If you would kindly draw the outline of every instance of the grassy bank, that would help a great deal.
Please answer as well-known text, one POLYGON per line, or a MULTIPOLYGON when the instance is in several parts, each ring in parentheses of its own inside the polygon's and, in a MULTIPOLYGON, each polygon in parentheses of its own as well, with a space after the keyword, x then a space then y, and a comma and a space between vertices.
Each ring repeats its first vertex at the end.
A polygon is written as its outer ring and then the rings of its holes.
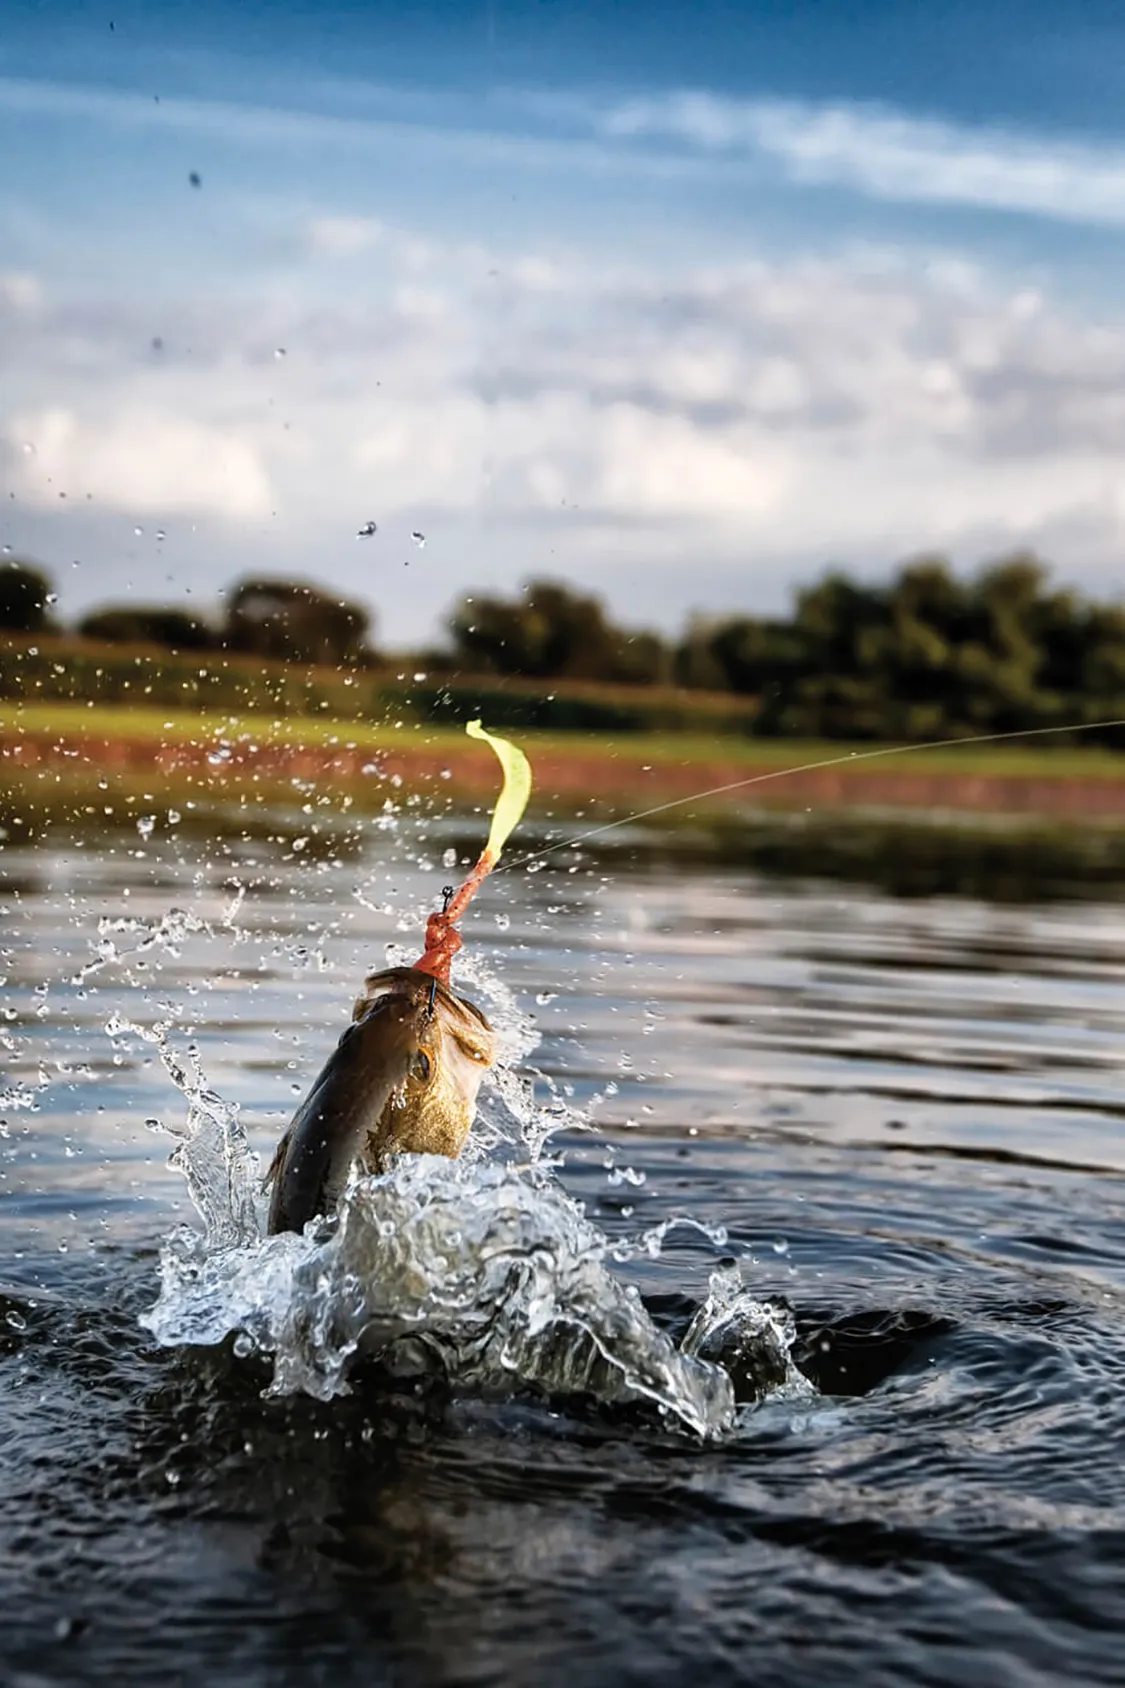
POLYGON ((354 722, 397 719, 434 725, 454 724, 483 713, 498 729, 630 733, 683 731, 736 736, 751 733, 757 713, 756 700, 728 693, 574 680, 548 680, 424 671, 413 660, 354 668, 306 666, 223 650, 173 651, 147 645, 117 645, 61 634, 19 635, 0 632, 0 698, 14 702, 88 703, 121 708, 146 707, 201 712, 354 722))
MULTIPOLYGON (((620 734, 527 729, 516 735, 533 759, 580 755, 583 761, 633 771, 706 766, 769 772, 831 762, 866 770, 881 765, 898 773, 1125 782, 1125 758, 1118 752, 1076 742, 1060 748, 1052 738, 1001 743, 962 742, 933 749, 818 740, 729 738, 689 731, 620 734)), ((256 754, 276 750, 448 755, 461 763, 491 766, 490 754, 465 736, 463 725, 384 720, 376 722, 219 711, 171 710, 143 704, 121 706, 69 701, 27 702, 0 701, 0 741, 10 748, 22 739, 65 747, 95 741, 175 751, 211 750, 224 743, 242 753, 256 754)))
MULTIPOLYGON (((51 821, 85 824, 134 811, 137 804, 205 810, 219 805, 248 813, 287 806, 372 812, 407 797, 472 804, 490 801, 499 778, 491 753, 457 728, 413 722, 360 722, 54 702, 0 703, 0 821, 18 835, 51 821)), ((1125 827, 1125 758, 1095 747, 1044 748, 1042 744, 960 744, 932 750, 851 747, 820 742, 768 741, 685 733, 619 735, 528 731, 517 734, 532 760, 536 783, 534 806, 542 813, 581 814, 593 822, 672 802, 680 819, 737 807, 823 813, 844 809, 900 809, 1061 818, 1125 827)))

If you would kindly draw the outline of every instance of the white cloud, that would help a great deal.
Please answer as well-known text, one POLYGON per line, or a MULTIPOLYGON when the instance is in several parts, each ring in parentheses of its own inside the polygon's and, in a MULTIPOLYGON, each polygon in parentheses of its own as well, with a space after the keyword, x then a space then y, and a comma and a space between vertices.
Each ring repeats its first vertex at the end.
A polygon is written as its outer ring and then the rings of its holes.
POLYGON ((38 278, 29 272, 10 270, 0 270, 0 313, 9 312, 18 317, 32 314, 39 309, 43 301, 43 292, 38 278))
POLYGON ((313 219, 308 226, 307 243, 312 253, 329 258, 348 258, 376 247, 386 232, 383 224, 378 219, 356 216, 322 216, 313 219))
POLYGON ((598 433, 599 478, 594 490, 598 505, 623 520, 666 517, 705 520, 720 524, 733 520, 750 528, 779 505, 792 479, 792 467, 787 455, 752 426, 707 431, 683 416, 656 414, 635 405, 617 403, 605 410, 598 433))
POLYGON ((918 118, 859 103, 813 104, 773 100, 730 100, 706 93, 689 91, 631 101, 603 110, 597 120, 604 133, 616 137, 665 137, 714 154, 739 154, 780 162, 793 181, 849 188, 880 199, 947 204, 1030 214, 1071 222, 1125 227, 1125 153, 1118 144, 1092 145, 994 127, 972 127, 918 118))
POLYGON ((387 638, 423 636, 450 597, 475 585, 511 587, 528 572, 567 573, 602 590, 631 618, 674 621, 690 603, 761 605, 757 575, 836 562, 878 568, 923 547, 979 555, 1011 543, 1068 544, 1058 561, 1073 572, 1115 568, 1125 527, 1125 313, 1095 324, 1047 292, 1006 285, 961 260, 923 264, 876 253, 676 270, 610 269, 558 253, 515 256, 430 245, 422 286, 408 233, 389 228, 369 250, 362 295, 347 290, 341 269, 307 261, 279 288, 208 311, 203 356, 196 303, 161 312, 165 349, 154 356, 119 300, 54 292, 6 342, 0 428, 16 512, 26 504, 66 527, 58 553, 89 552, 77 531, 85 493, 122 518, 211 522, 195 589, 231 578, 216 532, 238 532, 238 568, 311 569, 379 603, 387 638), (428 532, 424 564, 408 544, 412 527, 428 532), (375 518, 378 537, 356 545, 356 528, 375 518), (257 555, 247 553, 245 525, 256 523, 257 555))
POLYGON ((112 407, 109 414, 80 416, 68 408, 54 407, 12 418, 3 429, 12 459, 18 466, 19 496, 34 504, 54 506, 60 498, 79 499, 87 496, 130 514, 155 516, 188 513, 239 521, 263 516, 270 508, 270 484, 253 442, 233 429, 157 411, 112 407))

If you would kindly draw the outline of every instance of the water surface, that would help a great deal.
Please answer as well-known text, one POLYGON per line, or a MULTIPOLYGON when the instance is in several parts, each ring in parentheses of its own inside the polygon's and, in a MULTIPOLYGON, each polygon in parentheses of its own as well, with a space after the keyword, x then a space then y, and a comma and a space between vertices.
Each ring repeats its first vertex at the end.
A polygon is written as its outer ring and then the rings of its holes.
MULTIPOLYGON (((157 1299, 160 1248, 194 1210, 167 1153, 186 1109, 152 1042, 106 1026, 166 1024, 265 1156, 345 1022, 357 982, 437 897, 450 837, 374 827, 344 857, 279 834, 226 843, 159 832, 5 850, 1 923, 6 1051, 0 1158, 0 1564, 8 1600, 0 1652, 9 1681, 311 1683, 1118 1683, 1125 1603, 1125 1488, 1120 1349, 1125 1281, 1125 917, 1107 890, 1016 905, 954 895, 904 899, 850 882, 791 878, 624 844, 598 860, 497 877, 466 924, 480 990, 509 990, 524 1025, 521 1067, 556 1126, 562 1188, 609 1243, 603 1266, 674 1348, 718 1273, 737 1269, 758 1300, 794 1310, 796 1360, 816 1391, 767 1397, 710 1438, 646 1404, 532 1389, 517 1371, 508 1390, 363 1374, 346 1397, 264 1396, 272 1366, 235 1343, 162 1347, 139 1322, 157 1299)), ((519 1159, 512 1139, 493 1145, 491 1159, 519 1159)))

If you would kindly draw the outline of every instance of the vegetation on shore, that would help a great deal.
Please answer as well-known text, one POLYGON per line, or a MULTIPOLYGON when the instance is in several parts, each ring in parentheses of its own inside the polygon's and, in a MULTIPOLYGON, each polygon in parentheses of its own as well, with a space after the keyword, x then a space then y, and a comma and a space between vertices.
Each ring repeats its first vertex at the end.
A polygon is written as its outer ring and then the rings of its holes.
POLYGON ((730 737, 915 742, 1074 724, 1093 727, 1104 744, 1125 745, 1125 675, 1125 606, 1054 589, 1041 562, 1017 555, 961 579, 940 559, 915 560, 884 584, 863 583, 836 572, 798 593, 791 616, 768 619, 744 614, 694 620, 676 641, 615 625, 598 599, 551 581, 530 581, 514 599, 469 596, 449 615, 445 645, 392 661, 376 651, 369 612, 308 583, 252 578, 234 585, 217 620, 172 606, 114 605, 88 616, 65 638, 56 622, 48 576, 24 563, 0 567, 0 697, 126 703, 141 697, 161 706, 362 720, 458 721, 483 713, 499 728, 613 733, 693 732, 730 737))

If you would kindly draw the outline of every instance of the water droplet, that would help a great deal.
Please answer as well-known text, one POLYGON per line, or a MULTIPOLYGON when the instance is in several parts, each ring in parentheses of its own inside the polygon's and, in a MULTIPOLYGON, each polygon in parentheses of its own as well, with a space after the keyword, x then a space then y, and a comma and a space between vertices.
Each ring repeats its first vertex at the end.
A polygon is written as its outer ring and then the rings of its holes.
POLYGON ((57 593, 47 593, 44 601, 49 605, 57 604, 59 600, 57 593))
POLYGON ((775 1253, 782 1256, 787 1255, 789 1251, 789 1244, 787 1240, 783 1238, 778 1238, 774 1240, 772 1247, 775 1253))
POLYGON ((425 535, 421 532, 417 530, 413 530, 411 534, 412 539, 420 549, 424 549, 426 542, 425 535))
POLYGON ((502 931, 507 931, 510 927, 511 922, 510 917, 507 913, 500 911, 495 916, 495 923, 498 929, 502 931))
POLYGON ((455 848, 451 847, 443 851, 442 860, 442 866, 448 869, 455 867, 457 862, 457 853, 455 848))
POLYGON ((358 529, 356 537, 359 538, 372 537, 377 531, 377 525, 375 521, 369 520, 358 529))
POLYGON ((253 1339, 246 1332, 239 1332, 235 1337, 233 1344, 233 1352, 240 1358, 246 1358, 255 1352, 255 1346, 253 1339))
POLYGON ((274 353, 275 359, 283 359, 286 355, 286 347, 276 347, 274 353))
POLYGON ((135 536, 142 536, 144 531, 142 526, 135 526, 133 531, 135 536))
POLYGON ((155 815, 147 815, 138 818, 136 822, 136 829, 141 837, 146 840, 150 838, 153 832, 155 825, 155 815))
POLYGON ((5 1317, 6 1324, 11 1328, 17 1331, 24 1331, 27 1327, 27 1322, 25 1317, 17 1311, 13 1309, 8 1311, 5 1317))
POLYGON ((426 671, 418 671, 413 674, 413 679, 415 683, 425 682, 428 677, 426 671))
POLYGON ((556 1000, 559 993, 550 991, 542 991, 536 994, 535 1000, 538 1005, 544 1006, 556 1000))

